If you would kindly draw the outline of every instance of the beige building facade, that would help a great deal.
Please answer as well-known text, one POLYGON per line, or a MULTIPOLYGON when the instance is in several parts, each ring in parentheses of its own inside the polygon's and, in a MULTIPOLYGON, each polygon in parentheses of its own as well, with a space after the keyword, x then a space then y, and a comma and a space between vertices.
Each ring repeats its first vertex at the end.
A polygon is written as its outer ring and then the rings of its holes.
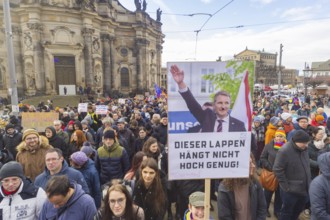
POLYGON ((260 51, 255 50, 251 50, 246 47, 246 49, 236 55, 234 55, 234 59, 241 60, 251 60, 255 61, 255 82, 263 84, 268 85, 278 84, 276 80, 277 80, 276 64, 277 60, 277 53, 274 54, 272 53, 265 52, 264 50, 260 51))
MULTIPOLYGON (((247 48, 245 50, 234 56, 235 59, 242 60, 251 60, 255 61, 255 83, 260 83, 269 86, 278 84, 278 74, 277 57, 277 53, 271 53, 263 51, 251 50, 247 48)), ((281 85, 293 85, 297 84, 298 70, 294 69, 286 69, 283 65, 281 68, 281 85)))
MULTIPOLYGON (((117 92, 126 94, 131 93, 141 93, 153 88, 154 83, 161 83, 161 58, 164 35, 162 33, 160 19, 155 20, 146 13, 144 9, 138 8, 133 12, 123 7, 118 0, 12 0, 11 5, 11 15, 13 31, 13 40, 18 91, 19 96, 41 94, 58 94, 63 86, 73 87, 77 90, 80 86, 84 88, 89 87, 94 91, 104 92, 110 94, 117 92)), ((7 94, 9 81, 6 52, 5 32, 3 19, 1 19, 0 44, 0 95, 7 94)), ((0 11, 1 18, 4 12, 0 11)))

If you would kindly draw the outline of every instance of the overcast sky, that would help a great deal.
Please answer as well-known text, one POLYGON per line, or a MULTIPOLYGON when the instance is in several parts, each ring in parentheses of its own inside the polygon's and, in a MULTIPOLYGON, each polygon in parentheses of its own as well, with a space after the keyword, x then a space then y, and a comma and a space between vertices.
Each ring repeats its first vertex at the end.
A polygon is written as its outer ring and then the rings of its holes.
MULTIPOLYGON (((264 50, 271 53, 279 53, 280 44, 283 43, 282 65, 290 68, 302 70, 305 62, 324 61, 330 59, 330 0, 207 0, 147 0, 147 12, 156 20, 156 9, 160 7, 163 13, 161 19, 163 24, 162 29, 165 35, 162 62, 164 67, 168 61, 214 61, 220 56, 224 60, 233 58, 234 54, 238 54, 246 48, 256 50, 264 50), (202 13, 213 14, 213 16, 205 15, 181 16, 194 13, 202 13), (195 30, 200 30, 197 39, 195 30), (202 29, 202 27, 208 18, 209 20, 202 29)), ((119 0, 122 5, 131 11, 135 11, 134 0, 119 0)))

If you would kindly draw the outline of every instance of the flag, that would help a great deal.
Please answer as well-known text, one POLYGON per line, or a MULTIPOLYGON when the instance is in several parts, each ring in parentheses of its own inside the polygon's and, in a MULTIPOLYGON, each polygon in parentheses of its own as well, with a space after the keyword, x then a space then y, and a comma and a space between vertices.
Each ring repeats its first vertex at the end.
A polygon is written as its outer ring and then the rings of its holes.
POLYGON ((155 91, 155 95, 156 93, 157 98, 159 98, 162 92, 161 88, 155 83, 154 85, 155 91))
POLYGON ((250 89, 248 78, 249 74, 247 70, 246 72, 243 76, 240 86, 238 94, 233 107, 232 111, 230 115, 236 118, 244 123, 247 131, 251 131, 252 121, 252 105, 250 89))

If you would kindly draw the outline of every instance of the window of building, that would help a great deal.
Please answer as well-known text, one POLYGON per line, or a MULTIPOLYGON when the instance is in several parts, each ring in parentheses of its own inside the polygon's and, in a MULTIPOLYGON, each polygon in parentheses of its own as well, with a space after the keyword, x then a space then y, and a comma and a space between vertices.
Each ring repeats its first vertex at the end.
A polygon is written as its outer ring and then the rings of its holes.
POLYGON ((214 74, 214 69, 209 69, 203 68, 201 71, 202 80, 201 81, 201 93, 213 93, 214 91, 214 87, 210 81, 208 80, 203 80, 203 76, 206 75, 210 74, 214 74))
POLYGON ((128 54, 128 49, 126 48, 121 48, 120 50, 121 56, 126 57, 128 54))
POLYGON ((120 71, 121 79, 121 87, 129 87, 129 72, 128 68, 124 67, 123 68, 122 67, 120 71))

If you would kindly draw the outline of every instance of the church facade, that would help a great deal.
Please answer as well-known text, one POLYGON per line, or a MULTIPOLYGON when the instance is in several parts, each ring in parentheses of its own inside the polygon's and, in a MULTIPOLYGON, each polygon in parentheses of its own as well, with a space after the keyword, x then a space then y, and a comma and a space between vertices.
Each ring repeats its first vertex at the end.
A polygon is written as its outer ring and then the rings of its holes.
MULTIPOLYGON (((17 82, 19 96, 26 95, 45 94, 52 95, 61 94, 62 88, 78 90, 79 87, 90 87, 92 91, 103 92, 108 94, 119 93, 127 94, 132 93, 141 93, 152 90, 154 83, 160 83, 161 77, 161 61, 162 47, 164 36, 161 29, 160 15, 157 14, 157 20, 153 19, 145 12, 146 4, 142 8, 137 6, 136 11, 132 12, 123 7, 118 0, 11 0, 11 13, 17 82)), ((0 95, 6 95, 9 86, 9 82, 4 24, 2 22, 0 34, 0 95)), ((4 17, 2 10, 0 16, 4 17)))

